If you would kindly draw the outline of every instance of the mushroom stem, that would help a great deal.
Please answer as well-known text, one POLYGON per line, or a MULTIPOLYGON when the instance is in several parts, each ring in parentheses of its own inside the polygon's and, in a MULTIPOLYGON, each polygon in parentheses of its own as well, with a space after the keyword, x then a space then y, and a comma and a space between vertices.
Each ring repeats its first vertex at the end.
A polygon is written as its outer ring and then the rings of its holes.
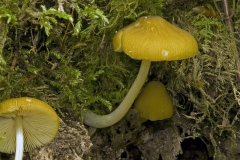
POLYGON ((88 111, 85 113, 84 122, 86 125, 92 126, 90 127, 101 128, 108 127, 116 123, 122 119, 128 111, 132 105, 137 96, 141 89, 147 77, 151 63, 151 61, 147 60, 142 60, 142 61, 139 72, 134 82, 126 96, 121 103, 118 108, 117 108, 112 112, 106 115, 99 115, 94 113, 90 111, 88 111))
POLYGON ((15 119, 16 127, 16 149, 15 156, 15 160, 22 160, 24 147, 24 140, 23 131, 22 118, 21 116, 17 116, 15 119))

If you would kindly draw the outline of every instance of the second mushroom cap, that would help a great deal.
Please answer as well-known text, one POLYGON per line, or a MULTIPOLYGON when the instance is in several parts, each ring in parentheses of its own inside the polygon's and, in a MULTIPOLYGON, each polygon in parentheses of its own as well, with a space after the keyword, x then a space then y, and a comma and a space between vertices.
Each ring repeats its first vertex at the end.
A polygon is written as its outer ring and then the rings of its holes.
POLYGON ((173 116, 173 105, 170 97, 163 83, 156 81, 152 81, 148 83, 143 90, 139 95, 135 102, 135 109, 137 109, 139 111, 140 115, 140 117, 151 120, 151 121, 162 120, 170 118, 173 116))

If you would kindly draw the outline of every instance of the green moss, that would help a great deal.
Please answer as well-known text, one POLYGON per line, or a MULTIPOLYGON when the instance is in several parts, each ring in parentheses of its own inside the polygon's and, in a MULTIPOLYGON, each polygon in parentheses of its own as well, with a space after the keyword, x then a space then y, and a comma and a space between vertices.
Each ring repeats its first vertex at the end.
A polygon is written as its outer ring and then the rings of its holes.
MULTIPOLYGON (((6 27, 1 27, 1 48, 3 58, 0 62, 6 65, 3 70, 1 81, 1 100, 7 99, 11 97, 27 96, 31 96, 44 99, 60 110, 66 108, 80 114, 85 107, 92 107, 103 113, 106 106, 110 110, 118 104, 126 94, 134 79, 138 69, 138 62, 132 60, 123 54, 118 54, 113 52, 111 44, 111 40, 114 34, 123 24, 125 19, 132 21, 144 14, 149 14, 149 9, 143 11, 139 9, 144 7, 146 1, 117 1, 113 0, 108 2, 104 1, 99 1, 95 3, 68 1, 62 4, 53 3, 37 4, 36 1, 20 1, 12 0, 12 4, 5 5, 5 2, 1 2, 4 9, 0 12, 1 21, 1 25, 6 27)), ((160 5, 155 8, 153 4, 162 4, 160 0, 152 2, 147 2, 154 12, 162 6, 160 5)))

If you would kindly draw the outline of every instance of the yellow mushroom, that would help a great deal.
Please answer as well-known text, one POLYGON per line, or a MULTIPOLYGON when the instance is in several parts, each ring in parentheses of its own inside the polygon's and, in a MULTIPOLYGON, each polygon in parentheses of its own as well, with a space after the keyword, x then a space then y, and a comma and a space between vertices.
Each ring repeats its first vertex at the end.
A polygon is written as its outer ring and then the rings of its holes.
POLYGON ((161 82, 156 81, 152 81, 148 83, 143 90, 136 99, 134 107, 139 111, 141 117, 152 121, 161 120, 167 119, 172 117, 173 113, 173 105, 170 97, 165 87, 161 82))
POLYGON ((59 123, 59 119, 55 111, 49 105, 44 102, 34 98, 26 97, 20 98, 15 98, 3 101, 0 105, 0 134, 3 138, 0 142, 0 152, 11 153, 15 152, 15 160, 21 160, 23 156, 23 151, 30 151, 36 147, 41 146, 53 140, 56 135, 58 131, 59 123))
POLYGON ((102 128, 110 126, 116 123, 123 118, 130 108, 131 107, 141 88, 145 82, 148 74, 151 63, 151 61, 166 61, 179 60, 189 58, 195 56, 198 52, 198 47, 197 43, 195 39, 192 35, 185 31, 171 24, 164 19, 158 16, 146 16, 140 18, 135 22, 127 26, 121 30, 116 33, 113 39, 113 47, 114 51, 119 52, 123 51, 128 55, 134 59, 142 60, 139 72, 134 82, 129 91, 118 108, 111 113, 106 115, 98 115, 90 111, 86 111, 84 119, 84 123, 90 126, 97 128, 102 128))

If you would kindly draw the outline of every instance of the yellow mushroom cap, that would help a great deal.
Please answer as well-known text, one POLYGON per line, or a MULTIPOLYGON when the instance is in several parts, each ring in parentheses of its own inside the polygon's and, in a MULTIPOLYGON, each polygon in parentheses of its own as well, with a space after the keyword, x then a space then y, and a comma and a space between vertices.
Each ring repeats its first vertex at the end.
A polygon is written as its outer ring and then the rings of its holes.
POLYGON ((135 102, 135 109, 137 109, 139 111, 140 115, 140 117, 151 120, 151 121, 162 120, 167 119, 172 117, 173 113, 173 105, 170 96, 169 96, 165 87, 161 82, 156 81, 152 81, 147 84, 144 89, 139 95, 135 102))
POLYGON ((3 101, 0 105, 0 137, 4 137, 0 142, 0 152, 11 153, 15 152, 16 146, 16 138, 15 117, 21 117, 22 121, 23 128, 24 144, 24 150, 27 151, 34 149, 36 147, 41 146, 53 140, 56 135, 58 131, 59 125, 59 119, 55 111, 49 105, 44 102, 37 99, 32 98, 28 97, 24 97, 20 98, 15 98, 8 100, 3 101))
POLYGON ((136 22, 129 25, 121 30, 117 32, 113 39, 113 47, 115 51, 119 52, 124 51, 128 55, 133 58, 142 60, 143 59, 153 61, 160 61, 167 60, 165 61, 175 60, 179 60, 188 58, 194 56, 198 53, 198 47, 197 43, 195 39, 192 35, 185 31, 171 24, 164 19, 158 16, 147 16, 139 18, 136 22))

